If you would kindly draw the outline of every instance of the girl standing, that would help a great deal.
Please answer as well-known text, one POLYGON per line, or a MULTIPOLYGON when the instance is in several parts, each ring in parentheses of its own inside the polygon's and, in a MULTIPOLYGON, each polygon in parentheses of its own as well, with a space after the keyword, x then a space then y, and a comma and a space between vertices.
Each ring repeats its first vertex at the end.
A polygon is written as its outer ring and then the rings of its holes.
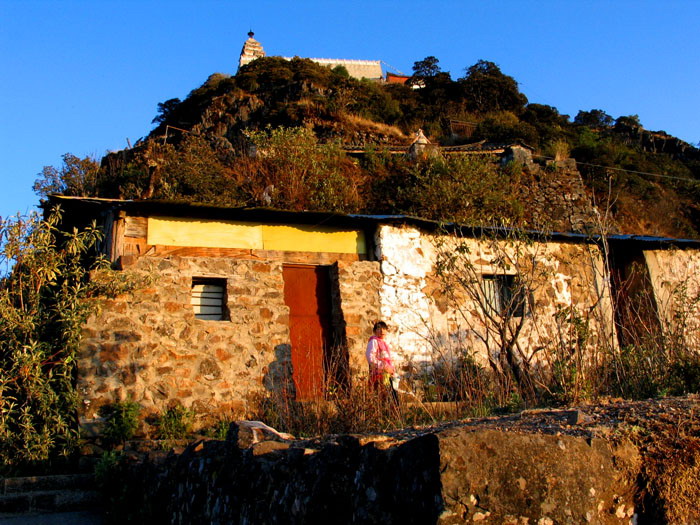
POLYGON ((366 352, 366 356, 369 367, 369 378, 370 386, 374 388, 382 387, 388 389, 391 393, 394 400, 398 402, 398 396, 393 387, 392 381, 395 371, 392 361, 391 350, 384 338, 388 330, 387 323, 380 321, 373 326, 373 334, 369 339, 366 352))

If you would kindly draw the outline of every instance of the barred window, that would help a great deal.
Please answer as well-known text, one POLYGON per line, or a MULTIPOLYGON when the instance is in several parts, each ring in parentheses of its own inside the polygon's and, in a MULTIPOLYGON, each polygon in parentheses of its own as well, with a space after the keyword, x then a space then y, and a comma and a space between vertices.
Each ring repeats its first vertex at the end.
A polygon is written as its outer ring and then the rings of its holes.
POLYGON ((527 308, 529 301, 529 294, 527 288, 520 280, 517 275, 495 274, 486 274, 482 276, 482 288, 485 300, 485 306, 489 309, 490 313, 501 316, 516 317, 521 317, 527 314, 527 308))
POLYGON ((226 320, 228 319, 226 304, 226 279, 193 277, 192 281, 191 302, 196 319, 215 321, 226 320))

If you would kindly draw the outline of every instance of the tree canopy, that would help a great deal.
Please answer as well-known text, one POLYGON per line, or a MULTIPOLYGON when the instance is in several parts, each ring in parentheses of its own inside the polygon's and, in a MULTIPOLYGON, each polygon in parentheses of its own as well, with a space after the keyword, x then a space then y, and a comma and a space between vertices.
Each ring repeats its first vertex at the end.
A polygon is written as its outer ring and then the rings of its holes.
POLYGON ((484 113, 494 111, 509 111, 520 113, 528 101, 525 95, 520 92, 517 83, 514 78, 502 73, 500 69, 495 63, 479 59, 477 63, 467 68, 465 76, 459 80, 469 107, 473 111, 484 113))
POLYGON ((589 111, 580 110, 574 119, 574 123, 577 124, 587 126, 593 128, 604 128, 612 126, 615 119, 600 109, 593 109, 589 111))
POLYGON ((425 78, 426 77, 433 77, 442 71, 439 66, 439 60, 433 56, 429 56, 420 61, 416 61, 412 68, 415 77, 425 78))

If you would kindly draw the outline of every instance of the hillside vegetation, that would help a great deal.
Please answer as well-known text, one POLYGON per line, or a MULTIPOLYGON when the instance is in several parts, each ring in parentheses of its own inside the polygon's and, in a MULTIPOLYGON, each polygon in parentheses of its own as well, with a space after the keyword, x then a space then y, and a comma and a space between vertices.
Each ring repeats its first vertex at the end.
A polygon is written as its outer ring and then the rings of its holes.
MULTIPOLYGON (((590 197, 600 209, 610 211, 621 232, 698 238, 700 227, 700 150, 663 132, 645 131, 636 115, 614 118, 599 109, 581 111, 572 119, 548 105, 528 102, 514 78, 504 74, 496 64, 483 60, 466 69, 463 77, 453 80, 433 56, 415 63, 414 74, 407 85, 378 83, 350 78, 342 66, 331 70, 305 59, 286 60, 274 57, 255 60, 233 76, 214 74, 183 100, 172 99, 159 104, 154 130, 131 149, 109 154, 99 163, 66 155, 61 168, 46 167, 34 187, 39 194, 57 193, 99 197, 174 199, 234 206, 269 206, 286 209, 376 213, 406 213, 433 219, 480 223, 498 221, 533 226, 529 199, 540 178, 516 165, 502 166, 490 157, 438 156, 416 159, 389 152, 390 145, 408 147, 415 132, 421 127, 432 142, 447 146, 474 143, 522 143, 534 148, 534 159, 544 166, 553 159, 575 158, 590 197)), ((556 168, 550 164, 547 177, 556 176, 556 168)))

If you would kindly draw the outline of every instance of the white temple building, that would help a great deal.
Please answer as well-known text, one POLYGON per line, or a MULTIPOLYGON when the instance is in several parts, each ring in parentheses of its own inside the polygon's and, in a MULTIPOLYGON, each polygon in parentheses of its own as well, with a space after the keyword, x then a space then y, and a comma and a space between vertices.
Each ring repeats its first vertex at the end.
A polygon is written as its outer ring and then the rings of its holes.
MULTIPOLYGON (((308 58, 318 64, 333 68, 339 66, 345 67, 349 75, 357 79, 382 80, 383 76, 381 64, 381 60, 361 60, 341 59, 319 58, 308 58)), ((242 49, 239 60, 239 68, 249 63, 258 58, 267 56, 262 45, 254 37, 254 33, 250 31, 242 49)), ((280 57, 290 61, 293 57, 280 57)))

